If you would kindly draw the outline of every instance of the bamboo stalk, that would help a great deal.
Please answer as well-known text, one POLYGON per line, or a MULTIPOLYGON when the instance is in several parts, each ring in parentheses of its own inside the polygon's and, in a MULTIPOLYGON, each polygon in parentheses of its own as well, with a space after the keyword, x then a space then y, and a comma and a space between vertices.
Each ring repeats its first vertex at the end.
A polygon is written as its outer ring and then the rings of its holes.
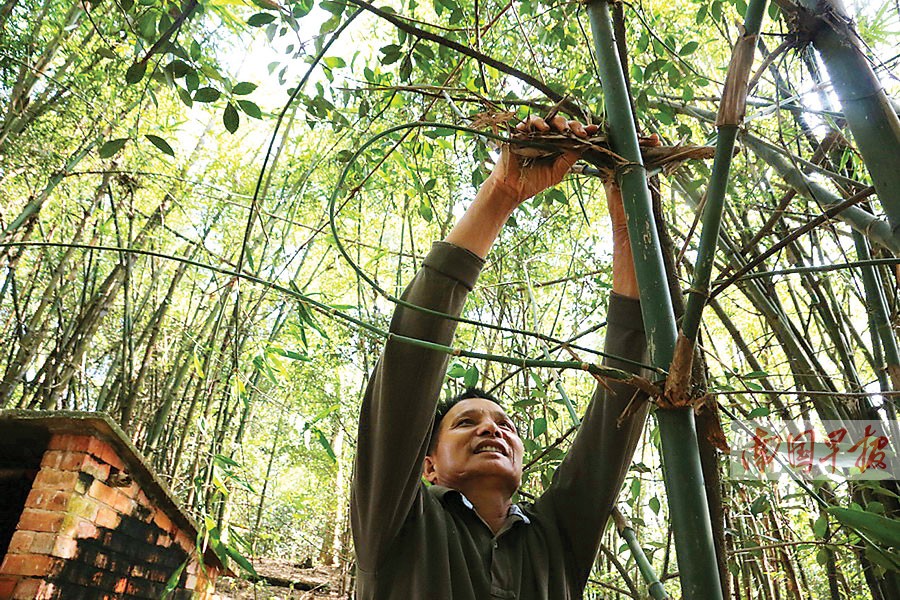
MULTIPOLYGON (((841 204, 842 199, 817 182, 810 179, 783 158, 780 153, 761 140, 745 133, 741 139, 756 155, 776 170, 780 176, 800 194, 813 199, 825 208, 841 204)), ((841 211, 841 218, 849 223, 852 228, 864 234, 871 240, 896 254, 900 254, 900 234, 893 232, 889 224, 864 210, 856 207, 851 207, 841 211)))
MULTIPOLYGON (((612 150, 630 162, 617 170, 616 179, 622 189, 624 205, 642 302, 642 310, 652 365, 666 369, 671 364, 675 349, 676 333, 673 306, 669 291, 658 234, 655 227, 650 194, 639 148, 632 110, 614 36, 609 4, 604 0, 593 0, 586 4, 590 19, 607 116, 612 150)), ((693 409, 688 406, 657 411, 665 464, 665 481, 673 524, 683 597, 688 600, 723 598, 699 453, 693 409)))
POLYGON ((716 121, 718 136, 715 156, 702 214, 702 227, 695 270, 681 327, 684 340, 679 339, 679 344, 688 348, 678 354, 685 364, 679 368, 673 365, 673 385, 681 386, 670 391, 678 395, 686 395, 689 382, 690 364, 703 309, 708 299, 709 286, 720 228, 731 163, 738 130, 744 118, 749 78, 767 0, 751 0, 748 5, 744 23, 744 33, 735 44, 716 121))
MULTIPOLYGON (((864 286, 866 305, 875 323, 874 332, 881 341, 885 360, 885 368, 890 379, 893 390, 900 390, 900 352, 892 327, 882 284, 878 273, 873 266, 864 265, 860 267, 864 286)), ((867 262, 871 260, 871 256, 869 248, 864 237, 858 233, 854 233, 854 240, 860 261, 867 262)))
POLYGON ((900 186, 900 120, 859 42, 859 37, 841 3, 833 0, 800 0, 801 6, 794 11, 801 17, 796 22, 798 28, 805 27, 807 31, 800 31, 801 35, 808 35, 825 64, 842 107, 845 118, 872 179, 894 235, 900 236, 900 202, 895 195, 900 186))
POLYGON ((635 533, 630 523, 625 518, 617 508, 613 508, 612 514, 618 533, 626 542, 629 548, 641 574, 648 586, 648 591, 651 597, 657 600, 668 600, 670 597, 665 590, 650 562, 639 543, 635 533))

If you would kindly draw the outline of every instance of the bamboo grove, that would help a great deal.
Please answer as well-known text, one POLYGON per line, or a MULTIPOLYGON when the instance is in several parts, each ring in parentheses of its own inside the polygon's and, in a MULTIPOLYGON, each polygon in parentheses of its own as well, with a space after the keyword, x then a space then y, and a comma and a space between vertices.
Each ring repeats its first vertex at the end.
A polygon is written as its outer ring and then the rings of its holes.
MULTIPOLYGON (((709 598, 758 599, 900 597, 900 489, 896 482, 752 482, 729 478, 719 426, 756 417, 891 421, 900 395, 900 198, 900 124, 897 117, 900 11, 894 1, 710 0, 629 3, 575 2, 296 0, 4 0, 0 9, 0 409, 105 411, 120 423, 192 513, 245 556, 275 555, 340 566, 352 588, 347 508, 359 400, 398 298, 433 240, 444 236, 483 178, 507 123, 552 110, 605 125, 620 156, 637 163, 635 134, 657 133, 664 143, 715 146, 715 158, 659 171, 628 170, 621 181, 631 221, 646 224, 638 268, 643 292, 662 308, 644 320, 654 324, 652 368, 661 400, 646 430, 587 590, 596 598, 709 598), (673 485, 701 478, 707 485, 673 485)), ((464 312, 448 374, 447 393, 475 384, 495 391, 511 406, 527 444, 525 494, 540 492, 564 453, 596 378, 622 376, 597 366, 611 278, 609 234, 601 184, 592 166, 579 166, 563 185, 525 204, 503 236, 464 312)))

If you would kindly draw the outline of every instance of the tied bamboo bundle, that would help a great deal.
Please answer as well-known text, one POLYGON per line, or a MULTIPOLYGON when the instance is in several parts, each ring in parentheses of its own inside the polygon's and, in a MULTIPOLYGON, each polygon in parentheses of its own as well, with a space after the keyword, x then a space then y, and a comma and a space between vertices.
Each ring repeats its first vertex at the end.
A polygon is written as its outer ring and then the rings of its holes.
MULTIPOLYGON (((510 150, 517 154, 538 160, 555 156, 566 151, 582 152, 582 159, 599 169, 602 180, 612 179, 615 175, 615 170, 631 164, 627 160, 610 149, 608 135, 601 133, 585 138, 579 137, 572 133, 564 133, 553 131, 517 131, 511 136, 517 143, 512 144, 510 150)), ((668 175, 687 160, 707 160, 714 158, 715 146, 679 145, 660 145, 658 138, 654 135, 638 137, 644 167, 648 170, 661 170, 668 175)))
MULTIPOLYGON (((507 128, 513 141, 510 146, 511 152, 535 160, 553 158, 566 151, 582 152, 582 159, 600 170, 600 176, 604 181, 614 178, 616 169, 630 165, 629 161, 611 149, 608 135, 602 131, 587 137, 580 137, 571 132, 529 130, 523 132, 508 125, 517 117, 514 112, 484 112, 474 116, 471 125, 472 129, 491 128, 496 135, 501 128, 507 128)), ((688 160, 708 160, 714 158, 716 146, 683 145, 661 145, 658 136, 654 135, 648 136, 637 136, 644 166, 648 171, 660 170, 668 175, 688 160)), ((544 119, 548 121, 555 115, 559 107, 555 106, 544 119)), ((732 154, 737 154, 739 150, 735 149, 732 154)))

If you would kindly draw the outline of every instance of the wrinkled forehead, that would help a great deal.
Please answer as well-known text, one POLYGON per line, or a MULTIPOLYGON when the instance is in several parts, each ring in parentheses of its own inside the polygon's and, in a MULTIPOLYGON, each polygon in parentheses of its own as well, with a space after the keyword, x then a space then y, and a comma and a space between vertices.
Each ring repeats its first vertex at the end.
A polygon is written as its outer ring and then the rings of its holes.
POLYGON ((443 419, 448 422, 453 419, 463 415, 469 415, 481 417, 486 415, 496 419, 511 419, 501 406, 490 400, 482 398, 469 398, 460 401, 451 408, 443 419))

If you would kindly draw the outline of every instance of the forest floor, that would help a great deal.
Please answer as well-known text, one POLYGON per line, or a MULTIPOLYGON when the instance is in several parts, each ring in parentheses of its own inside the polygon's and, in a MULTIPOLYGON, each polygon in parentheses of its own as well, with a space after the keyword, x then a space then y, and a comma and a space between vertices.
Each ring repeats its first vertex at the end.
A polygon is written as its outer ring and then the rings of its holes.
POLYGON ((255 582, 237 578, 220 578, 216 585, 216 591, 220 600, 311 600, 316 599, 345 600, 351 597, 348 593, 340 594, 342 571, 339 567, 325 567, 305 568, 288 560, 271 558, 254 560, 254 566, 262 580, 255 582))

